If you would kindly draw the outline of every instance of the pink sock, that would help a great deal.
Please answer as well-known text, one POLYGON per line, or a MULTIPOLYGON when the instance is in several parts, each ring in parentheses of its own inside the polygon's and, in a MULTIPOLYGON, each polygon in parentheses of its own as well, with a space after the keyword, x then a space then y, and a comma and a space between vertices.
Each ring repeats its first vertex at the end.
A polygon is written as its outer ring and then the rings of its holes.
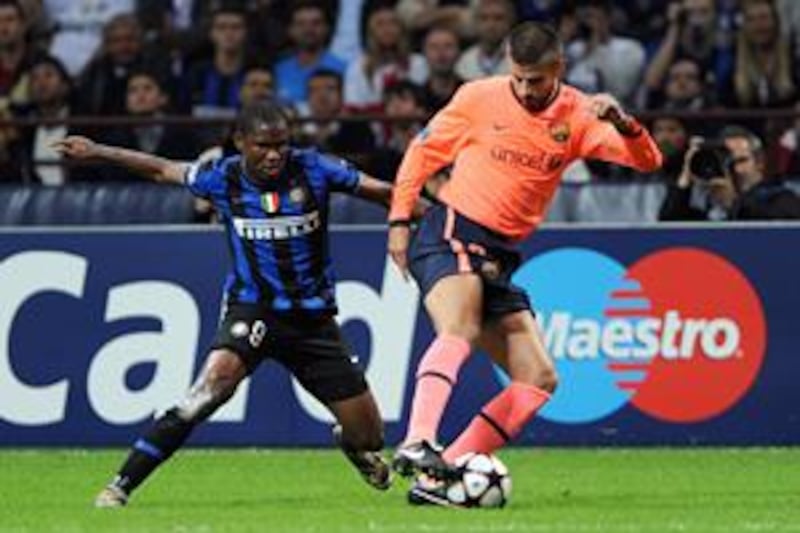
POLYGON ((439 424, 461 367, 470 354, 471 348, 468 342, 462 338, 450 335, 439 335, 429 347, 419 364, 416 375, 416 388, 413 400, 407 435, 404 442, 411 443, 424 440, 435 443, 439 424))
POLYGON ((535 386, 513 381, 509 386, 502 391, 486 404, 482 410, 470 423, 467 427, 445 451, 443 457, 447 462, 451 462, 467 452, 492 453, 520 433, 523 427, 550 398, 550 393, 535 386))

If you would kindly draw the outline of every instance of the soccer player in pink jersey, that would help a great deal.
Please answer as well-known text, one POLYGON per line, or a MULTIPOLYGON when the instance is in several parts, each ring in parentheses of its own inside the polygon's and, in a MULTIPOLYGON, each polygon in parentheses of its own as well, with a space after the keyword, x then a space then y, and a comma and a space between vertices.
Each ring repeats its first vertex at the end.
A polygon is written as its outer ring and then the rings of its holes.
POLYGON ((557 376, 536 324, 526 293, 509 280, 521 259, 514 245, 532 232, 543 219, 567 164, 578 158, 600 159, 650 173, 662 164, 662 155, 648 132, 608 94, 587 95, 561 82, 565 64, 562 44, 552 27, 528 21, 512 29, 507 46, 511 68, 510 74, 465 83, 408 148, 398 172, 389 219, 388 251, 404 275, 410 271, 419 285, 437 335, 419 363, 407 435, 394 456, 393 467, 404 476, 425 473, 408 495, 412 502, 446 503, 442 480, 452 473, 451 462, 466 452, 491 453, 515 437, 549 399, 557 384, 557 376), (461 367, 475 346, 484 350, 510 375, 511 384, 489 401, 459 436, 443 451, 436 442, 439 424, 461 367), (410 223, 412 209, 425 181, 436 171, 452 163, 452 175, 438 193, 441 204, 427 211, 412 239, 410 223))

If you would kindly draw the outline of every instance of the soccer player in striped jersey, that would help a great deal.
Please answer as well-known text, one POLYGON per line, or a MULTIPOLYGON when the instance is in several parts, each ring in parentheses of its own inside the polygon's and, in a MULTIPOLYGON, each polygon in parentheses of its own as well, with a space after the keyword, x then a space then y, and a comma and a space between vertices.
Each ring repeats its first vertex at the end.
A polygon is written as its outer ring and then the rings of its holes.
POLYGON ((329 194, 338 190, 389 206, 392 186, 366 175, 344 161, 325 156, 313 149, 300 150, 290 147, 290 121, 276 104, 262 103, 248 106, 239 114, 234 141, 242 154, 203 164, 178 162, 135 151, 98 144, 84 137, 68 137, 55 145, 60 152, 75 159, 94 159, 118 164, 166 183, 183 184, 194 194, 213 203, 224 225, 233 265, 225 284, 226 312, 200 375, 183 400, 156 420, 150 429, 137 440, 114 480, 97 495, 96 506, 116 508, 125 504, 133 490, 184 443, 196 425, 207 418, 233 395, 239 382, 268 357, 279 361, 318 399, 330 409, 339 423, 334 427, 334 438, 368 484, 383 491, 391 485, 391 471, 379 453, 383 445, 382 421, 363 372, 343 340, 334 316, 337 311, 334 295, 334 276, 328 251, 327 214, 329 194))
MULTIPOLYGON (((513 438, 548 400, 558 384, 556 372, 538 331, 526 293, 509 280, 521 260, 514 244, 528 236, 543 219, 566 166, 577 158, 600 159, 650 173, 661 165, 662 155, 647 131, 608 94, 587 95, 561 82, 565 62, 562 44, 552 27, 527 21, 512 29, 507 46, 511 74, 465 83, 410 145, 399 168, 389 219, 388 251, 403 273, 410 271, 419 285, 437 335, 419 363, 407 435, 394 456, 393 467, 405 476, 423 472, 439 478, 448 476, 453 459, 467 452, 491 453, 513 438), (509 374, 512 383, 489 401, 461 434, 443 452, 437 444, 438 427, 460 369, 474 347, 481 347, 509 374), (446 165, 452 165, 452 175, 437 194, 442 204, 426 212, 412 241, 409 216, 425 180, 446 165)), ((418 483, 408 495, 413 502, 446 503, 441 483, 418 483)))

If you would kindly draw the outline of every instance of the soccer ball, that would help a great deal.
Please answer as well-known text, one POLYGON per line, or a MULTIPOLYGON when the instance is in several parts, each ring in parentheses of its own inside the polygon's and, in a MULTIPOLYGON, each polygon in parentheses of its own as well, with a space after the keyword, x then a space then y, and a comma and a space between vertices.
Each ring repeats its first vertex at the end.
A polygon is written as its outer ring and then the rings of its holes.
POLYGON ((470 452, 456 459, 455 464, 459 472, 459 478, 448 485, 446 493, 448 500, 455 506, 475 508, 499 508, 505 506, 511 493, 512 483, 508 468, 494 455, 470 452))

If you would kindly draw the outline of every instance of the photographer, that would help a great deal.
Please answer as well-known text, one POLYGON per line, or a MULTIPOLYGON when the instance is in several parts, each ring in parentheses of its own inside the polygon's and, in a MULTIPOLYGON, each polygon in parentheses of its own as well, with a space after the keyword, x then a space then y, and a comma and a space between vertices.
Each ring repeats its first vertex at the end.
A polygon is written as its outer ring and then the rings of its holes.
POLYGON ((747 129, 737 126, 729 126, 722 131, 718 141, 707 141, 697 138, 693 139, 684 159, 683 168, 675 183, 669 185, 667 196, 661 208, 659 218, 665 220, 756 220, 800 218, 800 199, 779 180, 765 178, 764 152, 761 140, 747 129))

